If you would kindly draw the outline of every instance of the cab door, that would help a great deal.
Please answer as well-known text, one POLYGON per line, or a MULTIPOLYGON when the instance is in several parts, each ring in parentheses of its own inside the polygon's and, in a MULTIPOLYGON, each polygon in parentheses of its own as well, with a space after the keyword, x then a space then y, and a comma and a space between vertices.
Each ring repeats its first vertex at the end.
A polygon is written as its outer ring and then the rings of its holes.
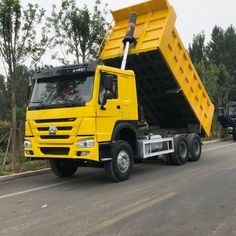
POLYGON ((119 94, 120 87, 119 84, 119 75, 109 72, 100 72, 98 101, 97 104, 97 138, 98 142, 101 142, 110 141, 113 130, 114 127, 117 121, 122 119, 122 111, 121 100, 119 94))

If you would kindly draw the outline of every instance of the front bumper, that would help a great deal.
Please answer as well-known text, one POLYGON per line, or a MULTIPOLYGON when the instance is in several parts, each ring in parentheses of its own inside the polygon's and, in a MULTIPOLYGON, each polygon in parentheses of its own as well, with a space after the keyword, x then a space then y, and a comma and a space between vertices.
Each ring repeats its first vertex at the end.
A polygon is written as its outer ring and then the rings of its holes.
POLYGON ((32 147, 28 148, 24 148, 24 154, 25 158, 45 159, 58 158, 75 159, 88 160, 95 161, 99 162, 99 146, 94 136, 94 146, 90 148, 78 148, 76 143, 80 140, 87 139, 91 138, 91 136, 81 136, 76 138, 74 143, 72 144, 58 144, 55 139, 55 144, 41 144, 37 143, 35 138, 33 137, 25 137, 25 141, 26 139, 32 143, 32 147))

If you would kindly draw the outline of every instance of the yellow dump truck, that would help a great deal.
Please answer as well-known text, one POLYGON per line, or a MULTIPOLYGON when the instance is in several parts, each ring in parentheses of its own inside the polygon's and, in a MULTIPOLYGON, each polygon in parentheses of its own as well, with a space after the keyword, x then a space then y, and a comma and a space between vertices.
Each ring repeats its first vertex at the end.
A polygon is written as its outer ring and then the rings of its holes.
POLYGON ((110 179, 117 182, 128 179, 133 167, 133 163, 154 157, 161 157, 171 164, 182 165, 188 161, 199 161, 201 154, 201 136, 205 135, 209 136, 214 111, 214 107, 183 45, 175 28, 176 15, 172 6, 165 0, 151 0, 113 12, 114 26, 107 39, 101 54, 103 65, 86 64, 63 66, 44 70, 35 74, 33 80, 33 91, 27 111, 24 150, 25 158, 44 159, 49 159, 52 171, 59 176, 69 176, 74 174, 79 167, 86 166, 104 167, 105 171, 110 179))

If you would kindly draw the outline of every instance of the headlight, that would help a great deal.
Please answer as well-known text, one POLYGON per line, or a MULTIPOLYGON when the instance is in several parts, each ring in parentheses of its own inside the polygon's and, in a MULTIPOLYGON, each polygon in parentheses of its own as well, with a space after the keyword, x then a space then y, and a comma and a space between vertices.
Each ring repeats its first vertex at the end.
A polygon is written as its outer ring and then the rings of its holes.
POLYGON ((79 140, 77 144, 77 148, 90 148, 94 147, 94 139, 85 139, 83 140, 79 140))
POLYGON ((32 146, 32 142, 27 140, 25 140, 23 145, 25 149, 26 148, 31 148, 32 146))

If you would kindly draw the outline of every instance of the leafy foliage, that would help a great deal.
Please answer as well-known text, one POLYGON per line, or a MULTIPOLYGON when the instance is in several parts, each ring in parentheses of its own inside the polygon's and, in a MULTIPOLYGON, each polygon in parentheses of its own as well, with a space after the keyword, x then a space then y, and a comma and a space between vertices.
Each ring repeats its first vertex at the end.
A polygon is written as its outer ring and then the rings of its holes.
POLYGON ((219 66, 218 66, 214 64, 210 64, 207 66, 203 64, 199 64, 198 63, 197 68, 202 79, 207 89, 209 94, 213 101, 216 105, 220 106, 227 103, 228 102, 227 98, 229 91, 231 87, 231 82, 229 74, 223 65, 219 66))
POLYGON ((0 121, 0 152, 3 151, 5 151, 7 145, 7 141, 8 135, 10 128, 10 124, 8 122, 4 121, 0 121))
POLYGON ((48 26, 54 29, 55 33, 54 42, 54 47, 58 45, 61 49, 63 57, 56 55, 52 58, 56 58, 65 65, 71 62, 68 58, 73 57, 73 63, 77 63, 89 61, 97 59, 98 55, 98 49, 101 42, 104 36, 106 31, 107 25, 105 17, 107 13, 106 8, 102 11, 100 10, 101 4, 99 0, 96 0, 92 14, 89 10, 85 4, 82 9, 77 6, 75 0, 62 0, 61 8, 58 10, 55 5, 53 7, 52 16, 48 18, 49 22, 48 26))
POLYGON ((205 44, 205 35, 203 31, 202 32, 198 34, 193 36, 193 41, 192 45, 189 45, 188 52, 189 50, 189 54, 193 61, 193 63, 197 64, 206 63, 207 59, 207 54, 205 44))
POLYGON ((235 87, 236 83, 236 32, 234 27, 232 26, 228 27, 225 31, 222 28, 215 26, 212 32, 212 38, 208 46, 209 54, 209 60, 210 60, 215 64, 219 66, 224 65, 227 71, 234 82, 232 85, 235 87))
POLYGON ((7 107, 8 109, 7 93, 5 79, 6 78, 2 75, 0 75, 0 120, 4 120, 6 119, 7 107))
MULTIPOLYGON (((229 26, 225 31, 221 27, 215 26, 212 32, 211 38, 210 42, 206 46, 205 40, 205 36, 203 32, 194 37, 192 45, 189 45, 189 52, 193 62, 194 62, 202 80, 206 87, 211 98, 216 106, 223 106, 227 105, 230 99, 236 99, 235 93, 236 89, 236 32, 234 26, 229 26)), ((219 137, 222 133, 218 131, 219 137)), ((220 131, 221 127, 219 127, 219 131, 220 131)))
POLYGON ((236 58, 236 34, 235 30, 233 26, 228 27, 225 31, 221 28, 216 25, 212 31, 211 40, 206 46, 205 41, 205 36, 203 32, 194 37, 192 45, 189 45, 189 52, 193 62, 196 66, 199 73, 202 79, 210 93, 213 100, 216 105, 222 105, 228 102, 228 96, 231 91, 235 89, 236 81, 236 76, 235 78, 236 70, 235 60, 236 58))
POLYGON ((44 53, 46 49, 46 46, 49 40, 47 33, 46 27, 43 27, 41 33, 41 40, 36 39, 38 35, 35 29, 37 25, 41 24, 43 18, 45 13, 44 9, 40 8, 38 4, 33 5, 28 3, 28 7, 24 10, 21 6, 19 0, 2 0, 0 3, 0 51, 1 55, 4 59, 8 67, 16 66, 16 64, 20 65, 24 63, 31 58, 32 63, 38 62, 41 57, 44 53))
POLYGON ((22 9, 19 0, 1 0, 0 5, 0 55, 3 59, 8 73, 7 78, 7 86, 10 98, 11 114, 12 141, 13 168, 15 171, 17 156, 17 117, 18 89, 22 82, 22 79, 25 75, 19 72, 19 69, 22 64, 30 63, 30 68, 37 63, 45 52, 48 44, 50 41, 47 35, 47 28, 43 27, 41 31, 41 35, 37 34, 35 27, 41 24, 45 13, 44 9, 40 8, 38 4, 33 5, 29 3, 26 9, 22 9))

